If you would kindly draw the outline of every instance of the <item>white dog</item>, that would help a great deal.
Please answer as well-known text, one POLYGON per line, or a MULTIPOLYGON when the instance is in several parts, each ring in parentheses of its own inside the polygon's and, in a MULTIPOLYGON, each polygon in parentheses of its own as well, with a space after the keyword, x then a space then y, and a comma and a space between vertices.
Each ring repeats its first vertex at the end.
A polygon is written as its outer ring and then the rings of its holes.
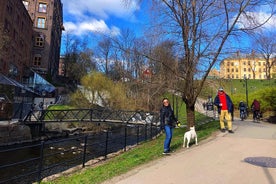
POLYGON ((190 130, 186 132, 185 131, 184 138, 183 147, 185 147, 185 142, 187 138, 187 148, 189 148, 189 144, 191 139, 195 139, 195 144, 198 145, 197 139, 197 135, 195 131, 195 127, 193 126, 194 127, 190 127, 190 130))

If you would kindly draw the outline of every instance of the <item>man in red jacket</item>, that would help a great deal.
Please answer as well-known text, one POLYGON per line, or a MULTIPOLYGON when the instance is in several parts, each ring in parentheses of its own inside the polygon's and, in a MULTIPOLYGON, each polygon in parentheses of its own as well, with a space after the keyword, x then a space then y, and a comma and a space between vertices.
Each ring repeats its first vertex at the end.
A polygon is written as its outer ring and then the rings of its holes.
POLYGON ((227 125, 229 134, 230 133, 234 133, 232 129, 231 113, 233 110, 233 104, 230 98, 224 91, 222 87, 220 87, 218 91, 218 93, 214 100, 214 106, 215 104, 218 108, 218 112, 220 116, 220 123, 221 131, 224 132, 225 132, 226 128, 225 130, 224 119, 228 120, 227 121, 227 125))

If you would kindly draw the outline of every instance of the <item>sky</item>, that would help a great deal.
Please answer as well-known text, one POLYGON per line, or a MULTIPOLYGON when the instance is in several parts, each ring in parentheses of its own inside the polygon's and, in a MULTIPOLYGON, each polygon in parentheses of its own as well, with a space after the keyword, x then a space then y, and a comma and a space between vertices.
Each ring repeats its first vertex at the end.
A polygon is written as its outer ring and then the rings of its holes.
POLYGON ((86 35, 91 33, 96 34, 100 34, 119 35, 122 29, 129 28, 136 31, 137 34, 140 34, 142 25, 146 20, 142 9, 135 0, 131 0, 131 4, 127 5, 121 0, 62 0, 63 6, 64 25, 66 30, 71 32, 77 36, 81 36, 86 35))
MULTIPOLYGON (((145 4, 140 5, 138 2, 140 0, 130 0, 131 4, 127 7, 123 2, 123 0, 62 0, 63 6, 63 19, 65 31, 69 32, 75 35, 75 36, 84 37, 85 35, 102 34, 114 35, 115 36, 120 34, 122 30, 128 28, 134 31, 139 38, 143 33, 143 26, 148 22, 147 15, 147 10, 145 4)), ((260 8, 258 12, 249 12, 253 15, 256 15, 261 20, 268 16, 265 12, 267 8, 263 7, 264 8, 260 8)), ((265 28, 270 29, 276 29, 276 15, 266 24, 265 28)))

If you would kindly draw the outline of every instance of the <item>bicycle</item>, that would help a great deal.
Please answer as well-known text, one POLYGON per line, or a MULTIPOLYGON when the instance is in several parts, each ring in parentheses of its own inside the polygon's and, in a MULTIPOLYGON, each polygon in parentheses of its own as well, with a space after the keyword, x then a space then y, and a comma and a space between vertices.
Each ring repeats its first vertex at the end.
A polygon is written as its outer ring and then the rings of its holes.
POLYGON ((242 121, 247 118, 247 112, 246 114, 245 110, 241 110, 240 113, 240 117, 242 121))

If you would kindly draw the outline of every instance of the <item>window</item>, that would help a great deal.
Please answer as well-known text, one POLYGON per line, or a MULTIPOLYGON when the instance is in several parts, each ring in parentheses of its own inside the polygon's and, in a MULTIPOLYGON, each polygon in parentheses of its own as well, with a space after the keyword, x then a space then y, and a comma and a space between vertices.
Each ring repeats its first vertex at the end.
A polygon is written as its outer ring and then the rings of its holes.
POLYGON ((37 27, 40 28, 46 28, 45 22, 46 24, 46 19, 42 17, 39 17, 37 21, 37 27))
POLYGON ((238 68, 237 67, 235 71, 238 72, 238 68))
POLYGON ((38 11, 44 13, 48 12, 47 11, 47 4, 45 3, 39 3, 39 6, 38 11))
POLYGON ((248 79, 252 78, 251 77, 251 74, 248 74, 248 79))
POLYGON ((248 68, 248 72, 252 71, 250 70, 252 69, 248 68))
POLYGON ((34 58, 33 65, 36 66, 40 66, 41 64, 41 56, 39 55, 35 55, 34 58))
POLYGON ((234 68, 233 69, 232 67, 231 72, 234 72, 234 68))
POLYGON ((230 64, 231 63, 227 62, 227 66, 230 66, 230 64))
POLYGON ((227 72, 230 72, 230 69, 228 67, 227 72))
POLYGON ((35 37, 35 46, 38 47, 44 47, 44 46, 45 40, 44 42, 45 38, 44 40, 44 35, 39 35, 35 37))
POLYGON ((244 72, 246 72, 246 68, 244 68, 244 72))
POLYGON ((234 63, 232 61, 231 66, 234 66, 234 63))
POLYGON ((259 62, 258 65, 261 66, 261 62, 259 62))
POLYGON ((239 77, 239 75, 236 75, 236 79, 240 78, 239 77))
POLYGON ((248 61, 248 65, 250 65, 250 61, 248 61))
POLYGON ((23 3, 26 9, 29 10, 29 3, 30 2, 26 1, 23 0, 23 3))

